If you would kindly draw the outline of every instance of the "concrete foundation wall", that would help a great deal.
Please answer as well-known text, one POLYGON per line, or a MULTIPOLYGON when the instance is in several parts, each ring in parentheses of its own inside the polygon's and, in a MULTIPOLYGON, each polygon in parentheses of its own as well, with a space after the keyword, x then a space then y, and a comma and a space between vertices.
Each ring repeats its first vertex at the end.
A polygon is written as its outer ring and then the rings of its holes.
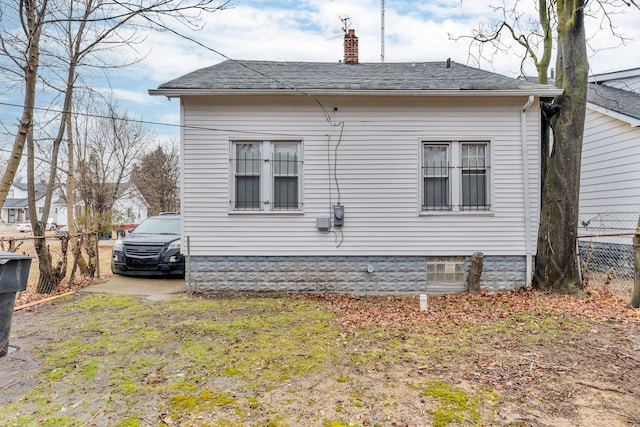
MULTIPOLYGON (((350 256, 346 257, 314 256, 287 257, 283 256, 228 256, 191 256, 190 261, 190 272, 186 277, 188 289, 217 292, 244 291, 312 292, 323 292, 365 294, 394 294, 458 292, 466 290, 465 280, 469 265, 469 257, 451 257, 451 265, 443 265, 443 269, 451 270, 454 275, 427 275, 427 260, 433 261, 432 257, 412 256, 350 256), (463 263, 463 267, 458 266, 457 275, 455 263, 463 263), (464 274, 460 274, 460 267, 464 269, 464 274)), ((525 256, 485 256, 483 272, 481 278, 481 287, 497 291, 514 289, 525 285, 525 256)), ((440 257, 437 261, 447 262, 447 257, 440 257)))

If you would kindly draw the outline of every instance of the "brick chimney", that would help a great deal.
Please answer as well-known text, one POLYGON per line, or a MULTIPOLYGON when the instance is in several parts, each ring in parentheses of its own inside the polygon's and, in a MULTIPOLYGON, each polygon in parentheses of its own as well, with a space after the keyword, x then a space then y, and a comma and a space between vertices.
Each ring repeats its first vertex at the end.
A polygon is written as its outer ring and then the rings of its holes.
POLYGON ((355 34, 355 29, 349 29, 344 38, 344 64, 356 64, 359 62, 358 53, 358 38, 355 34))

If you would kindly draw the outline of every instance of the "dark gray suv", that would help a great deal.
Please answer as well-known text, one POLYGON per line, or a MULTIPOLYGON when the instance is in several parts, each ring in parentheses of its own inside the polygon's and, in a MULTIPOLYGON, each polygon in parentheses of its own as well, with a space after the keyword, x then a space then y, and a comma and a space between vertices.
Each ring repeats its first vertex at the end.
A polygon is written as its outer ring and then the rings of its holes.
POLYGON ((185 259, 181 251, 181 219, 179 214, 171 213, 150 217, 144 220, 127 236, 115 242, 112 254, 111 263, 112 273, 117 274, 135 276, 149 276, 166 275, 185 276, 185 259))

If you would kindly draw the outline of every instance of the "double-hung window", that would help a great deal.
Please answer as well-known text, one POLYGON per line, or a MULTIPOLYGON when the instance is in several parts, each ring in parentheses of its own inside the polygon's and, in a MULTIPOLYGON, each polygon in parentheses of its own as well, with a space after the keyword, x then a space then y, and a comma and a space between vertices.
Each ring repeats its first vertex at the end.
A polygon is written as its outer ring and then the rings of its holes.
POLYGON ((302 180, 301 141, 232 141, 231 146, 230 207, 231 211, 260 211, 264 212, 283 211, 300 211, 302 207, 302 180))
POLYGON ((442 142, 422 142, 421 147, 422 155, 421 164, 421 211, 485 211, 490 209, 489 146, 488 142, 444 141, 442 142))
POLYGON ((487 210, 490 204, 488 198, 488 184, 487 145, 475 143, 463 143, 461 146, 461 156, 462 160, 461 169, 461 201, 460 208, 463 210, 487 210))
POLYGON ((449 159, 450 146, 445 144, 425 144, 423 147, 423 166, 422 171, 423 179, 422 206, 423 210, 450 210, 450 164, 449 159))

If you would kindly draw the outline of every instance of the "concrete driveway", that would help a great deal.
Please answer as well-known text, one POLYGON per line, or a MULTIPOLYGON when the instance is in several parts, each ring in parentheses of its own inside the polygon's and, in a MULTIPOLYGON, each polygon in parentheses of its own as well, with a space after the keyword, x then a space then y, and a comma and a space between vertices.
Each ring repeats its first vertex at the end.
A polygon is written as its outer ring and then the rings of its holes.
POLYGON ((147 296, 151 299, 157 300, 165 298, 172 294, 181 293, 186 292, 186 283, 184 278, 179 279, 156 277, 149 278, 145 277, 131 277, 115 275, 98 284, 88 286, 82 289, 82 292, 97 293, 103 293, 147 296))

